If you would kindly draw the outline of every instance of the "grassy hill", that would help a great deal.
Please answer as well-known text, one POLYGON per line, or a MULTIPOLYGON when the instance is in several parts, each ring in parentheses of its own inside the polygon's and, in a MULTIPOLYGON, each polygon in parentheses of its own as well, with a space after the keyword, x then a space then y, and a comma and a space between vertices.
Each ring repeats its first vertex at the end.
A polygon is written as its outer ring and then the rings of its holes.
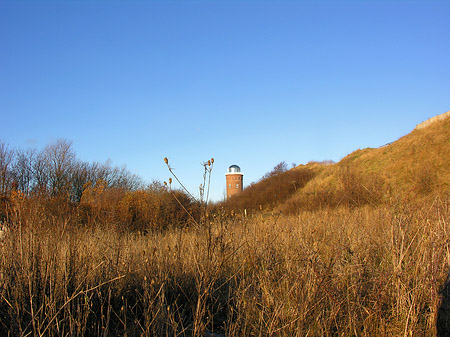
MULTIPOLYGON (((323 205, 334 206, 344 203, 352 205, 379 203, 393 197, 405 198, 409 200, 426 198, 432 196, 450 193, 450 116, 447 112, 442 119, 435 118, 423 127, 418 127, 407 135, 390 144, 377 148, 360 149, 350 154, 334 165, 323 166, 320 172, 299 191, 285 202, 284 209, 292 211, 297 207, 315 208, 323 205)), ((300 167, 295 169, 304 169, 300 167)))
POLYGON ((295 213, 301 210, 312 210, 325 207, 350 206, 358 206, 368 204, 378 204, 394 197, 410 200, 420 200, 439 195, 448 194, 450 190, 450 114, 446 112, 419 125, 412 132, 389 144, 378 148, 358 149, 344 158, 338 163, 309 163, 278 174, 268 174, 266 178, 250 186, 239 196, 228 201, 225 205, 236 210, 261 208, 279 210, 289 213, 295 213))
POLYGON ((417 194, 448 190, 450 174, 449 168, 450 162, 450 117, 443 120, 438 120, 421 129, 416 129, 392 144, 376 149, 355 152, 343 159, 341 163, 344 165, 353 163, 356 166, 369 172, 374 172, 381 175, 388 185, 395 189, 400 189, 406 192, 417 194))

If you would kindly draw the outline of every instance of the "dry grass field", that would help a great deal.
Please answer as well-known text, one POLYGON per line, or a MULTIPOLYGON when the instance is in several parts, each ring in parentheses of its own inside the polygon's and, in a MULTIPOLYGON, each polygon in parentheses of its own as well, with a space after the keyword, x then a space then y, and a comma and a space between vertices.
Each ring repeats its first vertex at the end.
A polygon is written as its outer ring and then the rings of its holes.
MULTIPOLYGON (((3 174, 0 218, 5 226, 0 239, 0 336, 347 336, 450 336, 450 198, 449 175, 450 119, 446 118, 416 131, 385 147, 355 151, 338 163, 311 163, 288 170, 277 169, 230 200, 208 208, 204 201, 196 202, 187 194, 156 184, 144 189, 131 188, 133 180, 120 179, 120 184, 106 178, 120 174, 126 178, 127 173, 104 166, 82 166, 88 169, 67 171, 78 178, 76 186, 70 179, 64 184, 56 184, 45 194, 39 184, 7 184, 7 174, 3 174), (97 177, 96 183, 87 180, 89 176, 97 177), (28 194, 22 186, 31 186, 28 194), (62 197, 74 192, 72 198, 62 197)), ((213 160, 205 164, 204 183, 211 172, 213 160)), ((58 182, 64 181, 65 173, 50 171, 58 182)), ((66 143, 58 143, 59 148, 70 150, 66 143)))
MULTIPOLYGON (((449 223, 450 203, 437 197, 431 204, 413 206, 397 201, 375 207, 341 208, 300 213, 296 216, 210 216, 211 230, 209 235, 205 228, 180 228, 146 234, 123 232, 107 224, 86 228, 74 225, 72 218, 58 219, 42 216, 40 207, 21 204, 15 205, 9 222, 13 228, 1 243, 0 286, 0 335, 9 336, 204 336, 206 331, 227 336, 435 336, 441 292, 446 280, 450 258, 449 223)), ((445 321, 445 302, 439 319, 445 321)))

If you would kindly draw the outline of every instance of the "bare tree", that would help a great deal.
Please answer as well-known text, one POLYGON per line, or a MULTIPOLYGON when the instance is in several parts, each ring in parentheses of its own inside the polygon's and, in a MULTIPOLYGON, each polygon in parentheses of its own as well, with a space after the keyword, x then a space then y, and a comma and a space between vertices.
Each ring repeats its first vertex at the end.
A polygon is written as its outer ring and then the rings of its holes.
POLYGON ((18 150, 16 153, 16 158, 13 169, 14 180, 16 181, 18 185, 17 188, 23 193, 27 195, 31 194, 34 182, 35 184, 34 177, 33 169, 34 161, 37 156, 37 152, 33 149, 25 150, 18 150))
POLYGON ((58 195, 69 195, 71 173, 75 159, 75 154, 72 148, 72 143, 64 139, 58 139, 55 143, 47 145, 44 150, 45 158, 48 171, 48 181, 51 195, 55 196, 58 195))
POLYGON ((114 179, 111 186, 129 191, 133 190, 137 190, 144 187, 144 183, 140 177, 136 175, 131 173, 125 166, 119 167, 115 167, 113 171, 114 171, 114 179))
POLYGON ((129 191, 145 188, 141 178, 127 170, 126 166, 118 167, 112 165, 110 160, 103 163, 96 162, 92 163, 79 161, 72 147, 72 142, 60 138, 56 142, 48 144, 44 149, 38 152, 34 149, 11 151, 0 139, 0 195, 5 195, 11 190, 14 181, 19 190, 25 194, 29 195, 33 194, 51 196, 64 196, 75 202, 80 202, 85 184, 89 182, 95 186, 100 180, 109 188, 116 188, 129 191))
POLYGON ((11 166, 14 156, 14 152, 8 149, 7 145, 0 139, 0 195, 6 195, 10 189, 13 179, 11 170, 11 166))
POLYGON ((45 153, 41 150, 36 156, 32 166, 33 176, 33 192, 39 195, 47 194, 48 190, 48 169, 47 171, 48 166, 46 162, 45 153))
POLYGON ((79 202, 81 199, 83 191, 85 186, 88 182, 92 182, 92 178, 91 165, 86 162, 77 161, 72 165, 71 178, 71 186, 70 197, 71 201, 79 202))
POLYGON ((273 168, 272 171, 269 172, 265 174, 262 178, 262 180, 272 177, 287 171, 288 170, 288 166, 286 162, 284 161, 282 161, 273 168))
POLYGON ((94 179, 91 181, 94 185, 97 180, 101 180, 105 182, 108 187, 115 188, 119 188, 127 190, 136 190, 140 188, 145 188, 141 178, 136 175, 131 173, 125 166, 119 167, 115 166, 113 167, 110 160, 108 160, 104 163, 94 163, 92 169, 92 175, 94 179))

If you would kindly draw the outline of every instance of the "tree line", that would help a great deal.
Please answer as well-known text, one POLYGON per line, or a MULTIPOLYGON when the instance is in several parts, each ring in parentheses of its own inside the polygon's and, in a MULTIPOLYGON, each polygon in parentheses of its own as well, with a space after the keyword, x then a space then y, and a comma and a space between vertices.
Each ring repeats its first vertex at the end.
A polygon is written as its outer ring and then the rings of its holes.
POLYGON ((116 225, 125 230, 137 231, 158 230, 176 226, 186 226, 190 219, 199 219, 199 202, 183 191, 171 188, 158 181, 147 184, 138 176, 123 167, 113 166, 109 160, 105 162, 86 162, 77 158, 71 141, 59 139, 40 150, 32 149, 11 149, 0 139, 0 222, 34 212, 39 213, 41 218, 59 218, 63 224, 68 218, 73 225, 81 224, 91 226, 101 224, 116 225), (21 214, 11 214, 13 209, 19 207, 19 203, 21 208, 29 210, 21 214))
POLYGON ((109 160, 103 163, 97 162, 90 163, 78 159, 72 146, 72 142, 64 139, 59 139, 47 145, 42 150, 32 149, 11 149, 0 139, 0 195, 7 196, 13 190, 19 191, 26 196, 37 196, 64 197, 73 202, 80 202, 86 184, 96 185, 100 181, 109 188, 118 188, 128 191, 138 190, 144 186, 141 178, 123 167, 113 166, 109 160))

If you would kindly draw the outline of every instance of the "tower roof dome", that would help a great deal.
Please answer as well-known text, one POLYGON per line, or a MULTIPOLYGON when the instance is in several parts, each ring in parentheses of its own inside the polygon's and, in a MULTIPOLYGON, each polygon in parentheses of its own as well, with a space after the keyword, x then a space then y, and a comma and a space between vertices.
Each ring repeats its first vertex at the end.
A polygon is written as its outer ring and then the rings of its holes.
POLYGON ((241 171, 239 166, 237 165, 231 165, 228 169, 228 173, 237 173, 241 171))

